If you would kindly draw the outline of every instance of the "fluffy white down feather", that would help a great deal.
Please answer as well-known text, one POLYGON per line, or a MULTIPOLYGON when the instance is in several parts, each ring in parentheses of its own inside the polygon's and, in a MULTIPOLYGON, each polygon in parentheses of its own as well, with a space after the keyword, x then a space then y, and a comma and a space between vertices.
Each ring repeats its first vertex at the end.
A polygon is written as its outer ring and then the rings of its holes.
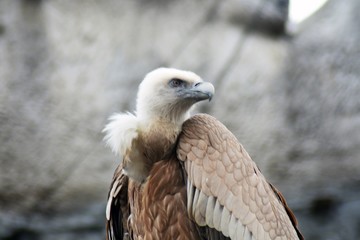
POLYGON ((111 116, 109 119, 109 122, 102 131, 106 133, 104 140, 106 143, 116 155, 120 155, 124 154, 127 149, 131 147, 132 140, 138 136, 138 128, 139 124, 136 116, 130 113, 119 113, 111 116))

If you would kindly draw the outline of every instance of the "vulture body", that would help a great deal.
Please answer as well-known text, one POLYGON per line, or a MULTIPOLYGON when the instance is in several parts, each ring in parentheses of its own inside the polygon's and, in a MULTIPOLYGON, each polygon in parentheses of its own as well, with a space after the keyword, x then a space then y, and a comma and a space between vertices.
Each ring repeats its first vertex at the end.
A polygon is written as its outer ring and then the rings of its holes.
POLYGON ((190 117, 189 111, 196 102, 212 98, 214 87, 209 83, 205 82, 197 75, 191 72, 167 68, 159 68, 149 73, 140 84, 137 99, 136 113, 117 114, 110 118, 110 122, 104 129, 106 142, 122 160, 114 175, 110 189, 106 210, 107 226, 107 240, 132 239, 235 239, 239 240, 264 239, 304 239, 297 227, 297 221, 280 192, 266 180, 248 154, 232 133, 222 124, 214 118, 205 114, 200 114, 190 117))

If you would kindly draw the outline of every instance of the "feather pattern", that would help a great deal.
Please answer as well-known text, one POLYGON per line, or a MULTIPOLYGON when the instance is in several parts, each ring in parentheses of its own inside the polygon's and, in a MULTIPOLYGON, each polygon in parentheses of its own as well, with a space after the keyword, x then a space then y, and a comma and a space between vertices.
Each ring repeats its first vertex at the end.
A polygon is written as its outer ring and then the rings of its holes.
POLYGON ((281 194, 270 184, 266 180, 245 150, 229 130, 214 118, 204 114, 199 114, 186 121, 183 126, 183 130, 179 138, 177 153, 180 160, 184 162, 185 170, 188 174, 188 180, 193 186, 187 188, 196 193, 192 200, 188 195, 188 201, 192 201, 192 216, 197 224, 201 226, 205 223, 219 231, 225 236, 229 236, 233 239, 304 239, 297 228, 297 221, 281 194), (196 207, 199 203, 200 198, 202 203, 206 203, 206 207, 196 207), (208 167, 215 164, 216 168, 208 167), (205 219, 198 217, 205 215, 205 219))
POLYGON ((127 222, 129 215, 128 206, 129 208, 128 197, 128 177, 122 173, 122 165, 119 165, 115 171, 108 198, 108 201, 106 209, 106 216, 107 220, 106 229, 106 240, 119 240, 126 239, 126 236, 128 236, 127 222))
POLYGON ((107 224, 107 240, 132 239, 224 239, 250 240, 259 239, 304 239, 297 228, 297 221, 280 192, 267 182, 247 153, 232 134, 214 118, 204 114, 194 116, 185 123, 181 134, 178 140, 177 157, 171 154, 165 159, 154 162, 146 182, 141 183, 134 180, 125 175, 122 164, 116 169, 110 191, 106 210, 107 224))

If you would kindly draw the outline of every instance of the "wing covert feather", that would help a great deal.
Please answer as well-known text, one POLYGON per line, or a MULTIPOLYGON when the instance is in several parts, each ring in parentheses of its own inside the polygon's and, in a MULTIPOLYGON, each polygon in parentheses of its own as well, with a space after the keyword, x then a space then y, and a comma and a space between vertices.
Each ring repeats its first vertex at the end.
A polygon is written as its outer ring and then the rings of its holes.
POLYGON ((127 224, 127 220, 129 216, 128 195, 128 178, 122 171, 122 165, 119 165, 115 171, 113 179, 111 184, 109 193, 108 198, 108 202, 106 208, 106 216, 107 220, 106 225, 106 240, 119 240, 128 239, 129 235, 128 234, 127 224))
POLYGON ((297 221, 281 194, 270 184, 266 180, 248 154, 232 133, 222 124, 214 118, 205 114, 197 114, 183 124, 183 130, 179 138, 177 153, 179 160, 184 161, 185 171, 188 179, 188 206, 193 207, 189 212, 196 223, 202 226, 206 223, 220 232, 226 237, 234 239, 304 239, 297 228, 297 221))

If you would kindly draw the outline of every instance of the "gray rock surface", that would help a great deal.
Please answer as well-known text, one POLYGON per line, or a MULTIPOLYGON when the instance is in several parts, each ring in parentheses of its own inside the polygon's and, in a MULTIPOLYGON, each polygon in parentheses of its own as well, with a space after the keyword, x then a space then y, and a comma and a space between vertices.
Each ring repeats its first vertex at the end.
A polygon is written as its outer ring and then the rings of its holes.
POLYGON ((199 109, 215 116, 232 130, 258 164, 265 176, 281 190, 298 217, 301 229, 307 239, 359 239, 360 202, 360 70, 359 66, 360 34, 357 22, 360 11, 360 3, 356 0, 332 0, 320 11, 305 22, 295 36, 285 36, 284 31, 288 2, 283 0, 171 1, 157 1, 131 0, 121 1, 1 0, 0 5, 0 239, 101 239, 104 235, 104 211, 107 192, 117 160, 103 144, 101 131, 109 115, 114 112, 134 110, 137 86, 146 73, 159 66, 170 66, 194 71, 216 86, 216 95, 212 102, 200 104, 199 109))
POLYGON ((360 1, 331 1, 317 14, 304 23, 299 34, 291 41, 288 64, 281 84, 287 98, 285 111, 286 125, 290 132, 290 146, 288 143, 287 164, 282 165, 286 170, 286 176, 279 177, 280 186, 293 200, 295 206, 299 206, 301 210, 298 215, 305 234, 310 239, 359 239, 360 189, 360 72, 359 64, 360 42, 360 32, 356 20, 360 15, 360 1))

